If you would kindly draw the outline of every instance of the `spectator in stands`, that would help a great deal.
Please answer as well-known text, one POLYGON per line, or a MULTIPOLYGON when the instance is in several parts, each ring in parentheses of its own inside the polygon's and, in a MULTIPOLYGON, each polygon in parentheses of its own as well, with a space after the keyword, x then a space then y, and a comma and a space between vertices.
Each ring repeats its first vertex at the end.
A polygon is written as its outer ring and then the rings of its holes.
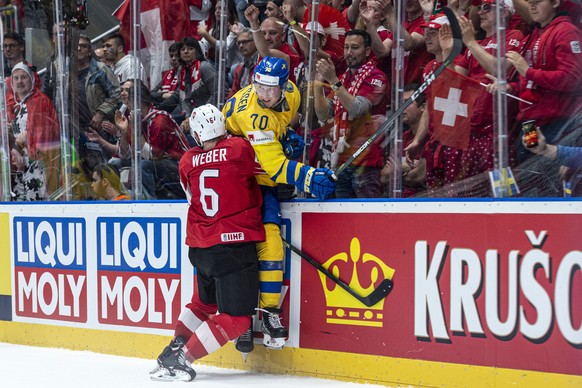
MULTIPOLYGON (((167 112, 155 109, 149 89, 142 82, 140 86, 142 123, 141 133, 151 149, 150 154, 150 159, 146 159, 141 162, 143 189, 147 199, 161 199, 184 198, 184 194, 179 184, 178 165, 179 160, 189 148, 188 141, 180 128, 167 112)), ((120 132, 120 154, 126 155, 130 146, 128 137, 129 129, 129 120, 117 110, 115 120, 120 132)), ((129 108, 133 110, 133 88, 129 89, 129 108)))
POLYGON ((179 83, 179 72, 181 63, 180 58, 180 51, 182 47, 182 42, 174 42, 168 49, 170 61, 170 69, 162 72, 162 79, 158 85, 151 90, 152 97, 159 103, 170 97, 177 88, 179 83))
MULTIPOLYGON (((469 19, 463 16, 458 18, 462 33, 462 37, 467 50, 455 60, 454 68, 456 72, 482 83, 490 83, 485 74, 497 74, 497 46, 496 31, 497 27, 495 11, 497 0, 483 0, 479 8, 480 26, 486 34, 486 38, 479 41, 475 39, 475 31, 469 19)), ((493 168, 493 123, 493 99, 490 94, 484 93, 478 99, 471 114, 471 123, 469 144, 463 155, 461 163, 463 167, 462 178, 468 178, 493 168)), ((523 35, 520 30, 508 29, 506 33, 506 50, 517 52, 523 39, 523 35)), ((513 0, 505 0, 505 19, 504 26, 508 24, 514 12, 513 0)), ((443 57, 448 57, 452 44, 452 39, 448 39, 449 44, 443 45, 443 57)), ((508 112, 515 112, 516 105, 509 99, 508 104, 508 112)), ((513 113, 509 118, 509 128, 514 126, 513 113)), ((509 63, 507 68, 512 68, 509 63)), ((512 138, 515 140, 515 134, 512 138)))
POLYGON ((99 164, 95 166, 92 175, 92 182, 91 187, 98 198, 102 198, 106 200, 112 200, 116 201, 121 200, 127 200, 132 199, 126 194, 125 194, 121 183, 119 173, 116 167, 106 164, 99 164))
MULTIPOLYGON (((126 47, 123 37, 119 34, 114 34, 104 40, 103 47, 105 50, 105 60, 111 64, 111 68, 121 84, 128 79, 135 79, 134 63, 135 59, 133 55, 125 53, 126 47)), ((143 65, 138 61, 142 81, 148 84, 149 80, 148 81, 143 65)))
MULTIPOLYGON (((351 30, 345 34, 344 56, 348 69, 345 73, 338 77, 333 62, 328 59, 321 59, 317 62, 316 69, 319 77, 330 84, 335 96, 331 98, 325 98, 322 82, 315 87, 315 110, 321 122, 333 119, 335 125, 332 135, 333 142, 332 168, 345 162, 375 131, 385 118, 387 98, 389 94, 389 86, 387 76, 376 67, 376 62, 370 59, 371 49, 371 37, 365 30, 351 30)), ((384 164, 382 137, 380 137, 368 148, 366 153, 357 158, 338 178, 336 193, 336 198, 376 198, 382 195, 382 186, 380 180, 380 172, 384 164)))
POLYGON ((266 6, 265 9, 264 13, 267 18, 272 17, 276 18, 283 21, 283 13, 281 8, 283 4, 283 0, 275 0, 273 1, 268 1, 266 6))
POLYGON ((184 122, 187 127, 187 121, 183 120, 190 115, 193 108, 209 103, 213 104, 217 103, 216 71, 212 65, 208 62, 204 56, 198 41, 192 37, 187 37, 182 40, 182 46, 180 52, 180 56, 182 64, 179 74, 178 86, 172 95, 159 104, 159 108, 171 114, 174 119, 179 123, 184 122))
MULTIPOLYGON (((301 57, 294 48, 285 42, 285 35, 284 28, 280 20, 273 18, 266 18, 261 24, 259 21, 260 10, 252 4, 245 11, 245 16, 251 25, 250 29, 253 34, 255 44, 260 56, 259 60, 267 56, 282 58, 288 63, 291 69, 295 69, 302 61, 301 57)), ((290 74, 290 79, 295 82, 294 74, 290 74)))
POLYGON ((11 142, 10 147, 11 166, 14 173, 12 191, 16 201, 32 201, 47 200, 52 193, 56 191, 59 186, 60 140, 60 130, 56 112, 49 98, 39 90, 39 79, 34 70, 25 61, 15 65, 12 70, 11 80, 15 101, 14 110, 9 112, 11 142))
MULTIPOLYGON (((99 154, 98 160, 109 159, 116 150, 115 140, 110 133, 101 129, 104 121, 113 122, 115 110, 121 105, 119 82, 111 70, 104 64, 95 60, 92 55, 91 39, 86 35, 80 35, 77 54, 78 74, 78 98, 79 126, 81 131, 79 144, 81 159, 91 149, 95 149, 99 154), (90 148, 87 144, 87 140, 95 146, 90 148)), ((86 167, 89 176, 95 165, 86 165, 86 167)))
MULTIPOLYGON (((421 26, 424 22, 424 17, 430 17, 432 10, 432 5, 428 5, 425 10, 421 7, 421 3, 427 3, 416 0, 406 0, 406 20, 404 23, 404 29, 405 71, 404 80, 405 84, 416 82, 421 82, 423 70, 432 57, 427 51, 425 41, 423 28, 421 26)), ((372 9, 377 9, 385 14, 386 28, 390 31, 395 31, 396 18, 393 7, 390 1, 384 0, 377 2, 372 2, 370 5, 372 9)), ((372 37, 374 53, 380 58, 386 58, 390 56, 394 37, 391 33, 387 40, 375 35, 372 37)), ((367 31, 373 33, 374 26, 367 23, 367 31)))
POLYGON ((202 42, 209 46, 207 58, 212 62, 216 64, 215 67, 218 68, 219 57, 218 50, 220 47, 224 47, 225 65, 225 75, 227 80, 226 84, 229 88, 232 83, 232 72, 235 66, 243 60, 243 56, 240 51, 236 43, 236 37, 238 32, 244 27, 238 20, 234 0, 226 0, 228 6, 226 15, 227 17, 226 32, 226 45, 222 42, 220 37, 221 3, 220 1, 216 3, 214 12, 216 22, 213 28, 209 29, 205 26, 198 27, 198 35, 202 37, 202 42))
POLYGON ((238 33, 236 41, 240 52, 244 58, 236 67, 234 71, 234 77, 232 86, 229 91, 227 99, 230 99, 236 92, 252 83, 254 68, 258 62, 259 54, 254 42, 252 33, 249 28, 244 28, 238 33))
POLYGON ((4 35, 4 39, 3 46, 5 62, 4 67, 4 76, 7 77, 11 75, 12 69, 16 64, 24 61, 25 40, 19 33, 13 32, 9 32, 4 35))
MULTIPOLYGON (((565 123, 573 116, 581 112, 582 66, 582 57, 581 50, 582 32, 574 25, 569 17, 557 12, 563 0, 541 0, 529 2, 530 15, 536 24, 523 49, 523 56, 513 50, 506 54, 508 60, 516 69, 519 74, 519 82, 509 83, 510 92, 533 104, 521 103, 517 119, 519 121, 534 120, 549 143, 557 142, 565 135, 562 131, 565 123)), ((518 162, 527 158, 528 154, 519 141, 518 150, 518 162)))
MULTIPOLYGON (((405 160, 402 161, 401 169, 402 173, 402 198, 414 196, 426 190, 426 159, 421 155, 419 155, 409 163, 405 160)), ((426 109, 426 101, 425 94, 421 92, 414 102, 405 109, 402 115, 402 120, 404 128, 403 139, 403 147, 406 147, 414 138, 421 123, 421 118, 423 113, 426 109)), ((382 178, 384 183, 388 183, 389 179, 391 178, 395 168, 395 162, 390 156, 381 172, 382 178)), ((419 88, 420 84, 413 83, 404 86, 403 99, 406 100, 419 88)))
MULTIPOLYGON (((415 137, 412 141, 404 150, 409 164, 416 158, 426 142, 425 156, 426 160, 426 182, 429 193, 444 186, 460 179, 461 173, 461 167, 462 149, 447 146, 432 137, 433 133, 429 120, 430 108, 425 110, 415 137)), ((446 15, 437 15, 429 22, 423 24, 426 45, 428 52, 434 55, 435 59, 426 65, 423 76, 426 80, 440 66, 443 60, 443 54, 441 46, 441 38, 450 35, 450 27, 446 15)), ((427 102, 433 97, 430 88, 425 91, 427 102)))

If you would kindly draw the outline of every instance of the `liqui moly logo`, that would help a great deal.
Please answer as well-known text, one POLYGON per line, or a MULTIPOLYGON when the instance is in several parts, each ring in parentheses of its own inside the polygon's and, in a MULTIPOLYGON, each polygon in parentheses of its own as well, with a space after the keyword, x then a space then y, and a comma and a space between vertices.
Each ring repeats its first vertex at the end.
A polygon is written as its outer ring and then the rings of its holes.
POLYGON ((14 217, 14 244, 15 312, 17 316, 56 320, 79 322, 87 322, 87 290, 85 220, 81 218, 56 218, 14 217))
POLYGON ((171 329, 180 310, 180 260, 182 253, 181 220, 177 218, 104 218, 97 218, 98 305, 98 318, 100 322, 118 325, 171 329))

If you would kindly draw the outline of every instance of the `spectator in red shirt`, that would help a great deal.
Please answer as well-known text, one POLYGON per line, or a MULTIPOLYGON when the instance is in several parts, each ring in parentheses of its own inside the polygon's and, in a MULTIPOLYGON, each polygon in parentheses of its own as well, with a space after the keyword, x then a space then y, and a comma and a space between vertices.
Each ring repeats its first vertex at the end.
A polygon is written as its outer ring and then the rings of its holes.
MULTIPOLYGON (((483 0, 479 7, 480 27, 485 31, 486 37, 478 42, 475 38, 475 31, 470 21, 464 17, 458 18, 462 33, 463 41, 467 49, 464 54, 458 56, 453 67, 455 71, 482 83, 491 83, 486 74, 497 74, 497 46, 496 32, 497 26, 495 12, 497 0, 483 0)), ((468 148, 463 155, 462 161, 464 178, 470 177, 493 168, 493 97, 489 94, 485 93, 480 96, 471 113, 471 130, 468 148)), ((505 46, 507 51, 518 51, 524 37, 520 30, 508 29, 506 33, 505 46)), ((505 26, 509 23, 514 11, 512 0, 505 0, 505 26)), ((508 100, 508 112, 515 112, 516 105, 513 100, 508 100)), ((509 121, 509 127, 514 126, 513 113, 509 121)), ((443 56, 447 57, 450 51, 443 48, 443 56)), ((513 141, 517 138, 517 134, 513 134, 513 141)), ((508 70, 513 66, 507 64, 508 70)))
MULTIPOLYGON (((509 84, 510 92, 533 104, 520 103, 517 121, 535 120, 548 142, 555 143, 565 136, 564 125, 569 119, 582 111, 582 54, 581 50, 582 32, 572 22, 570 17, 560 12, 561 0, 530 0, 529 5, 530 15, 535 23, 533 30, 520 53, 512 51, 506 54, 509 63, 513 65, 519 74, 519 81, 509 84)), ((518 147, 518 163, 530 156, 519 140, 518 147)), ((496 84, 491 84, 490 91, 496 90, 496 84)))
MULTIPOLYGON (((323 122, 333 119, 335 125, 332 134, 333 145, 331 167, 334 168, 347 160, 375 131, 385 118, 389 86, 387 76, 376 67, 376 61, 370 59, 371 49, 371 37, 365 30, 350 30, 345 37, 344 55, 348 70, 338 77, 333 62, 328 59, 320 59, 315 66, 320 80, 324 80, 330 84, 335 98, 325 98, 322 81, 315 87, 315 109, 318 117, 323 122)), ((380 171, 384 163, 382 137, 380 137, 338 177, 336 198, 375 198, 383 196, 380 178, 380 171)))

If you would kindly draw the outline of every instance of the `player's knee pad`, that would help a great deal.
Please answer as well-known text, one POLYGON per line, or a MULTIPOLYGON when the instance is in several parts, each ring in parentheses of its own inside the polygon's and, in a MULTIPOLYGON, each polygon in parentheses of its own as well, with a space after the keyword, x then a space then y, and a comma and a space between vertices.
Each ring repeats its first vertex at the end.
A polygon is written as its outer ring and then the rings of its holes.
POLYGON ((225 275, 216 279, 216 288, 218 308, 220 312, 234 316, 253 315, 256 306, 259 287, 258 272, 256 263, 253 265, 225 275))

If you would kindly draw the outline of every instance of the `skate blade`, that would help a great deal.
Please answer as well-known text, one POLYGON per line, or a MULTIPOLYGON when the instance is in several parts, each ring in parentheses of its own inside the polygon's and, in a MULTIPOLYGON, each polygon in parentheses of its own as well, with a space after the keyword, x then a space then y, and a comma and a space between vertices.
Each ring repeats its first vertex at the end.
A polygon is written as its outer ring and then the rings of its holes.
POLYGON ((268 348, 268 349, 277 350, 281 350, 284 348, 285 344, 285 338, 273 338, 266 334, 264 334, 263 342, 264 346, 268 348))
POLYGON ((171 371, 165 368, 161 368, 159 366, 150 372, 150 379, 154 381, 182 381, 187 382, 192 381, 192 377, 189 373, 179 370, 175 370, 171 371))

